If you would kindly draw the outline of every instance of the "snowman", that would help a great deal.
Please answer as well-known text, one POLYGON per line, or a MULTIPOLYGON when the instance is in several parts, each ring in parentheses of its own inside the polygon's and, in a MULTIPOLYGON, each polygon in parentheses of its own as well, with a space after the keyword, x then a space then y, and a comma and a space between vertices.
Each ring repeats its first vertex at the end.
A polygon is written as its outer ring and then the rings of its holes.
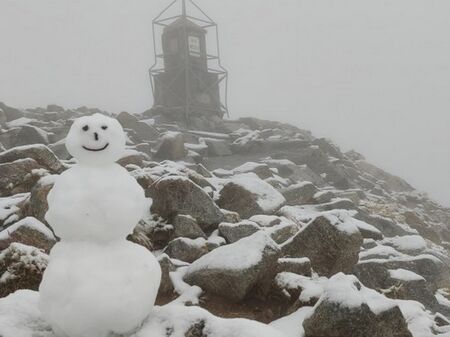
POLYGON ((143 190, 133 177, 116 162, 125 152, 125 136, 122 128, 116 120, 99 114, 76 119, 67 135, 66 144, 67 150, 77 160, 76 164, 59 176, 48 196, 49 209, 45 218, 62 240, 53 247, 50 256, 50 262, 45 272, 39 289, 40 295, 40 307, 43 317, 51 326, 58 337, 105 337, 110 335, 131 333, 139 327, 150 313, 154 305, 161 278, 161 270, 159 264, 153 255, 143 247, 127 241, 126 237, 144 215, 148 207, 143 190))

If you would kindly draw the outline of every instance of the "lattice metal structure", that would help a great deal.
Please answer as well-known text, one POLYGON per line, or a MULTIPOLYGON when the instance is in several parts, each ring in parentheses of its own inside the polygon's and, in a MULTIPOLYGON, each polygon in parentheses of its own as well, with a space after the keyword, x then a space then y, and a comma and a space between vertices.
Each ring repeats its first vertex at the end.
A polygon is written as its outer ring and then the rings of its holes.
POLYGON ((154 101, 154 107, 162 107, 169 111, 184 114, 187 122, 192 115, 216 115, 222 118, 224 114, 228 114, 227 94, 228 86, 228 72, 221 64, 220 57, 218 25, 192 0, 173 0, 153 21, 153 37, 155 56, 155 64, 149 69, 154 101))

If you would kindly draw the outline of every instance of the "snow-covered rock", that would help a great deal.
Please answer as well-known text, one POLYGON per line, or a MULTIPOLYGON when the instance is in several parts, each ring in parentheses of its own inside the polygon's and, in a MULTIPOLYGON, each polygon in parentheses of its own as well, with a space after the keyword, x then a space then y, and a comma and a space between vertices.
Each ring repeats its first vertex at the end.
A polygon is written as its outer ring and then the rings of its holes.
POLYGON ((260 227, 255 223, 251 221, 245 220, 238 223, 223 223, 219 224, 219 234, 226 239, 228 243, 232 243, 249 236, 260 230, 260 227))
POLYGON ((294 236, 282 245, 282 250, 284 255, 292 257, 308 257, 311 261, 313 269, 321 275, 330 276, 340 271, 347 272, 351 272, 358 259, 358 254, 363 241, 361 235, 356 227, 350 223, 340 220, 337 216, 328 215, 324 216, 320 216, 314 219, 294 236))
POLYGON ((51 248, 56 242, 57 240, 52 231, 40 221, 32 217, 27 217, 17 222, 0 232, 0 251, 7 248, 12 242, 17 242, 44 250, 48 253, 51 248))
POLYGON ((292 185, 286 188, 281 191, 286 200, 288 205, 300 205, 310 203, 313 201, 313 198, 317 191, 315 185, 310 182, 303 182, 296 184, 292 185))
POLYGON ((60 173, 64 170, 64 166, 51 150, 46 146, 42 144, 33 144, 31 145, 27 145, 15 147, 6 151, 0 153, 0 163, 13 162, 20 159, 32 158, 41 165, 54 173, 60 173))
POLYGON ((151 188, 151 195, 153 199, 153 203, 151 208, 152 212, 158 214, 166 219, 170 219, 179 214, 191 215, 204 230, 210 227, 216 226, 223 220, 223 215, 219 208, 205 191, 199 186, 186 177, 176 176, 169 176, 159 179, 151 188))
POLYGON ((217 248, 194 262, 188 269, 184 278, 186 282, 199 286, 204 290, 235 301, 241 301, 246 297, 253 288, 258 287, 261 292, 267 292, 272 279, 276 272, 277 261, 280 253, 278 246, 269 236, 262 232, 258 232, 250 236, 228 245, 217 248))
POLYGON ((162 136, 160 144, 155 154, 155 157, 164 160, 164 159, 173 160, 178 160, 183 158, 187 155, 187 151, 184 144, 184 139, 182 134, 177 132, 168 132, 162 136))
POLYGON ((0 164, 0 197, 10 196, 19 193, 29 192, 34 185, 40 178, 41 169, 44 168, 32 158, 26 158, 24 159, 19 159, 13 162, 9 162, 0 164))
POLYGON ((173 232, 175 238, 179 237, 183 237, 193 239, 202 238, 206 238, 206 235, 197 223, 197 222, 192 216, 188 215, 179 214, 174 217, 172 222, 174 229, 174 234, 173 232))
POLYGON ((325 337, 338 336, 344 336, 365 337, 369 336, 378 337, 412 337, 405 319, 398 305, 375 291, 365 287, 353 276, 348 276, 341 273, 335 275, 327 282, 323 293, 318 302, 315 306, 313 314, 302 323, 305 331, 305 337, 321 336, 325 337))
POLYGON ((25 245, 14 241, 9 247, 3 250, 0 254, 0 297, 3 297, 19 289, 30 289, 37 290, 41 281, 43 273, 48 264, 48 256, 42 251, 32 246, 25 245))
POLYGON ((173 258, 183 261, 191 263, 198 259, 202 256, 208 253, 208 248, 206 240, 203 238, 192 239, 184 238, 178 238, 169 242, 164 252, 173 258))
POLYGON ((277 211, 285 202, 285 198, 274 188, 271 185, 257 177, 256 174, 249 173, 233 177, 230 182, 227 183, 220 192, 220 196, 217 202, 221 208, 238 212, 242 218, 248 218, 254 215, 261 214, 271 214, 277 211))

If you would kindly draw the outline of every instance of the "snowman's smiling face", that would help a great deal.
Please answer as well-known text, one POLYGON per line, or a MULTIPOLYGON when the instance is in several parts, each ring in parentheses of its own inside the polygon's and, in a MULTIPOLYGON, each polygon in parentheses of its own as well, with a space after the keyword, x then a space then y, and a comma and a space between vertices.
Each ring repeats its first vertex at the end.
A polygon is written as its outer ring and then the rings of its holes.
POLYGON ((117 120, 100 114, 95 114, 91 116, 82 117, 75 120, 70 130, 66 139, 66 147, 70 154, 82 164, 97 165, 101 165, 113 163, 119 159, 123 155, 125 148, 125 135, 121 126, 117 120))

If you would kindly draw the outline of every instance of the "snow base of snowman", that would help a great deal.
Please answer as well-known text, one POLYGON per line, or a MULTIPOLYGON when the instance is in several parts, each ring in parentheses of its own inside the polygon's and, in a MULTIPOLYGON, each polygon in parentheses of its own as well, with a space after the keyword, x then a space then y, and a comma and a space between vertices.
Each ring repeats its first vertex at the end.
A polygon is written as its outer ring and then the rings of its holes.
POLYGON ((125 135, 119 123, 115 120, 99 114, 78 119, 73 123, 66 140, 66 148, 79 162, 58 177, 48 197, 49 209, 46 215, 46 219, 61 239, 53 248, 50 254, 50 262, 45 272, 39 289, 40 295, 39 307, 44 318, 59 337, 104 337, 114 334, 122 334, 129 333, 138 328, 152 311, 161 279, 161 270, 158 262, 151 252, 136 244, 126 241, 126 235, 132 232, 136 224, 145 214, 148 204, 142 189, 126 170, 115 163, 125 151, 125 135))
POLYGON ((50 263, 45 273, 40 290, 40 307, 47 321, 58 335, 65 336, 106 336, 110 333, 123 334, 131 332, 141 324, 152 310, 159 285, 159 280, 154 271, 159 269, 159 264, 146 249, 130 242, 118 241, 106 244, 82 243, 58 243, 52 250, 50 257, 50 263))

